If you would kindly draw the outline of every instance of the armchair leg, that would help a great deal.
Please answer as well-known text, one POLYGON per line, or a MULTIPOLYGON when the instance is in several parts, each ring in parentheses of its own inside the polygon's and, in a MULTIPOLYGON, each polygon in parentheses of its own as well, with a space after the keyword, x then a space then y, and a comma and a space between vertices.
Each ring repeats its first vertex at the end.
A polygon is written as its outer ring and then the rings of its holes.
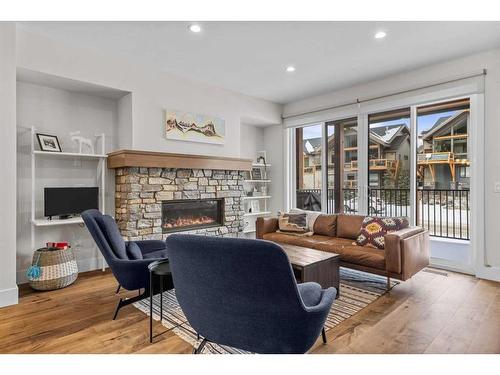
POLYGON ((131 298, 122 299, 121 297, 119 301, 118 301, 113 318, 113 320, 116 320, 119 310, 123 307, 132 304, 141 300, 149 297, 149 291, 145 290, 143 293, 131 298))
POLYGON ((323 344, 326 344, 327 343, 327 339, 326 334, 324 327, 323 326, 322 332, 322 336, 323 344))
POLYGON ((193 350, 193 354, 200 354, 208 341, 206 338, 204 338, 198 347, 193 350))
POLYGON ((391 280, 389 276, 387 278, 386 290, 390 290, 391 288, 391 280))

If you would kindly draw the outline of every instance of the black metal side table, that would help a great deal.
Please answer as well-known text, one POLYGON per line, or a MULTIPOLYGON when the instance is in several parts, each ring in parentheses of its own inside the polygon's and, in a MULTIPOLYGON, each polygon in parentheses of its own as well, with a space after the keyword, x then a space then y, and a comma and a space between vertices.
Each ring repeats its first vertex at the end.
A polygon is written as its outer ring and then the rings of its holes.
POLYGON ((153 341, 153 305, 154 285, 155 285, 154 281, 155 276, 159 278, 160 306, 160 323, 164 322, 163 321, 163 301, 164 283, 164 279, 166 276, 171 278, 170 265, 168 259, 159 261, 155 261, 148 265, 148 267, 150 274, 150 343, 154 342, 153 341))

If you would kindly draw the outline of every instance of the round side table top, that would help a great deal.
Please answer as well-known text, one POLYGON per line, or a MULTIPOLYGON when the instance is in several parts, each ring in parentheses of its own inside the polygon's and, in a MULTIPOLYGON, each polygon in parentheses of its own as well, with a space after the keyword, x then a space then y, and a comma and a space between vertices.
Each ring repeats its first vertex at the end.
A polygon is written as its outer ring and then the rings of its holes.
POLYGON ((148 266, 149 271, 155 275, 162 276, 168 275, 171 274, 169 261, 167 259, 165 260, 157 261, 153 262, 150 264, 148 266))

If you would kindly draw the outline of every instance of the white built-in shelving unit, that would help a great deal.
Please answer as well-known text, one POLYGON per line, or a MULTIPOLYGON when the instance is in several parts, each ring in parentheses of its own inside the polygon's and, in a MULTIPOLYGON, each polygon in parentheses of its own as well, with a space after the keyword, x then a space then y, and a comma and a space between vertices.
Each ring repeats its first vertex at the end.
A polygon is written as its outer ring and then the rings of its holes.
MULTIPOLYGON (((101 213, 105 213, 105 194, 106 162, 107 156, 105 153, 105 134, 99 134, 95 136, 97 141, 101 146, 101 154, 90 154, 66 152, 51 152, 36 150, 36 128, 32 127, 31 130, 31 248, 36 251, 36 230, 46 227, 69 225, 84 225, 82 217, 74 217, 66 219, 50 219, 42 217, 36 217, 36 195, 37 183, 36 179, 37 161, 41 158, 50 158, 57 162, 57 160, 69 159, 78 160, 93 160, 97 163, 95 178, 96 184, 99 188, 99 204, 101 213)), ((102 269, 104 270, 106 265, 103 257, 101 255, 102 263, 102 269)))
MULTIPOLYGON (((270 206, 269 200, 271 199, 271 195, 269 195, 269 189, 271 181, 270 174, 270 164, 260 163, 253 163, 252 169, 260 169, 260 178, 255 178, 252 173, 249 178, 244 180, 244 190, 246 194, 248 193, 252 194, 243 196, 244 218, 245 226, 243 230, 243 234, 251 234, 255 233, 255 224, 257 217, 261 217, 271 215, 272 213, 269 208, 270 206), (258 206, 258 210, 254 209, 258 206)), ((266 151, 259 151, 258 155, 266 158, 266 151)))

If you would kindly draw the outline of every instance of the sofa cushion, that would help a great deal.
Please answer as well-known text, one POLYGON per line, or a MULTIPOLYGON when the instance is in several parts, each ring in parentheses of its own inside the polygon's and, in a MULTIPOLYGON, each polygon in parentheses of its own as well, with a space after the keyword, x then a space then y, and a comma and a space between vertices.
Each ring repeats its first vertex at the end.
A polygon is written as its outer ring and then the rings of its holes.
POLYGON ((365 246, 359 246, 353 245, 353 241, 351 239, 337 238, 333 238, 329 240, 319 243, 316 247, 317 250, 339 254, 341 261, 378 269, 385 270, 385 251, 365 246))
POLYGON ((379 249, 385 249, 385 235, 390 232, 406 228, 409 224, 407 219, 395 217, 372 217, 368 216, 363 221, 360 233, 355 243, 360 246, 367 246, 379 249))
POLYGON ((294 214, 299 213, 305 213, 306 215, 307 224, 308 230, 313 231, 316 219, 321 215, 321 212, 316 211, 304 210, 296 208, 292 208, 289 212, 294 214))
POLYGON ((334 253, 341 254, 343 249, 344 248, 348 246, 353 246, 353 242, 351 239, 337 238, 332 238, 330 237, 329 239, 317 244, 316 250, 322 250, 322 251, 334 253))
POLYGON ((361 215, 350 215, 340 214, 337 218, 337 231, 336 236, 338 237, 351 239, 356 240, 360 232, 361 226, 365 216, 361 215))
POLYGON ((314 225, 312 229, 316 235, 317 234, 327 236, 334 237, 336 236, 337 228, 337 215, 320 214, 315 220, 314 225))
POLYGON ((349 245, 351 246, 344 246, 339 252, 341 261, 358 265, 384 270, 386 269, 385 262, 385 251, 365 246, 349 245))
POLYGON ((341 261, 378 269, 385 270, 385 251, 364 246, 359 246, 353 245, 353 239, 337 238, 333 238, 329 236, 315 235, 308 237, 298 237, 282 233, 268 233, 264 235, 264 239, 275 242, 288 244, 310 248, 327 252, 339 254, 341 261))
POLYGON ((137 243, 131 241, 126 244, 126 252, 128 259, 132 260, 143 259, 142 251, 141 250, 137 243))
POLYGON ((319 243, 330 241, 332 237, 317 235, 313 235, 305 237, 300 237, 284 233, 272 232, 274 233, 267 233, 263 235, 263 239, 274 242, 288 244, 305 247, 316 249, 319 243))
POLYGON ((115 221, 111 216, 107 215, 102 215, 95 218, 99 226, 111 247, 113 252, 117 258, 122 259, 128 259, 125 242, 122 237, 117 225, 115 221))
POLYGON ((279 217, 279 231, 283 232, 306 233, 308 231, 306 213, 282 213, 279 217))

